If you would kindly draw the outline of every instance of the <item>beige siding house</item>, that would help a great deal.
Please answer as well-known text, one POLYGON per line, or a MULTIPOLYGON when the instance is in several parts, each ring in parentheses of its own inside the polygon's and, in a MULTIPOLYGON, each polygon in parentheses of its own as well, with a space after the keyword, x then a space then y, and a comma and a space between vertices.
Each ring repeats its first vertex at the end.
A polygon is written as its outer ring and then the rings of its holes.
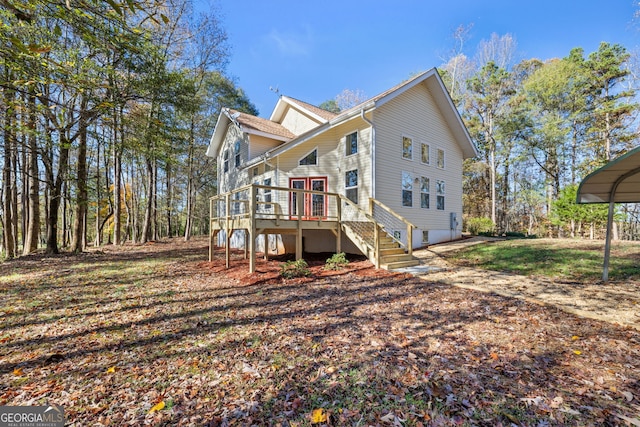
MULTIPOLYGON (((230 230, 249 226, 230 226, 233 213, 261 212, 275 215, 283 221, 298 220, 296 233, 281 232, 270 225, 250 226, 249 234, 254 241, 258 235, 256 250, 272 252, 292 251, 331 252, 338 248, 345 251, 368 252, 348 230, 355 224, 360 224, 353 215, 372 220, 380 230, 410 253, 412 249, 461 237, 462 195, 462 161, 478 154, 435 68, 416 76, 346 111, 334 114, 293 98, 281 96, 268 120, 227 109, 220 114, 206 155, 217 158, 219 202, 224 194, 237 192, 228 200, 226 213, 212 212, 212 226, 220 242, 227 236, 227 244, 238 246, 247 245, 247 234, 239 233, 232 240, 230 230), (336 219, 337 226, 324 229, 319 222, 336 219), (301 225, 300 219, 319 224, 315 227, 301 225), (247 188, 253 196, 240 195, 239 188, 247 188), (347 219, 347 209, 355 213, 347 219), (224 226, 220 219, 225 215, 227 219, 224 226)), ((377 248, 373 252, 382 253, 380 238, 376 236, 377 248)), ((366 227, 360 226, 362 236, 366 227)))

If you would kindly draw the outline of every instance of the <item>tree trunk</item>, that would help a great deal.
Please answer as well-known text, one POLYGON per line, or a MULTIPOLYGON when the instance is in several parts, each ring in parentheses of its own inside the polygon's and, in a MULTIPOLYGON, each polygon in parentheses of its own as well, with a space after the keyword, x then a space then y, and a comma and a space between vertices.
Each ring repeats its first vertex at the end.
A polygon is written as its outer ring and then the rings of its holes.
POLYGON ((28 141, 28 147, 29 151, 28 158, 28 201, 28 221, 26 229, 26 234, 23 255, 26 255, 37 250, 39 241, 40 221, 39 180, 38 152, 36 132, 36 97, 30 93, 29 98, 29 117, 28 126, 29 130, 28 141))
POLYGON ((86 240, 86 229, 85 224, 88 202, 87 179, 87 119, 86 115, 87 101, 86 97, 83 97, 80 108, 79 133, 79 138, 77 156, 77 168, 76 189, 77 193, 73 229, 73 238, 71 246, 71 251, 78 253, 84 251, 86 240))
POLYGON ((115 113, 113 128, 113 154, 114 168, 113 197, 114 201, 113 206, 113 222, 114 226, 113 235, 113 245, 120 245, 121 229, 121 181, 122 165, 121 167, 122 158, 121 147, 119 143, 119 135, 122 134, 122 129, 119 128, 119 120, 118 119, 122 117, 115 113))
POLYGON ((15 242, 13 232, 14 231, 13 222, 14 222, 12 204, 12 182, 14 181, 12 175, 12 150, 14 139, 11 131, 13 124, 12 94, 10 89, 4 88, 4 99, 6 107, 4 125, 4 151, 3 180, 3 187, 2 191, 3 197, 3 225, 4 237, 3 241, 5 250, 5 258, 10 259, 14 258, 16 254, 15 242))
POLYGON ((144 221, 141 236, 141 243, 145 243, 151 239, 152 215, 154 196, 153 192, 154 184, 153 175, 154 177, 153 162, 149 159, 146 160, 147 172, 147 202, 146 204, 144 221))
POLYGON ((53 182, 49 181, 49 207, 47 219, 47 233, 46 252, 50 254, 55 254, 59 253, 58 240, 58 226, 60 203, 61 205, 63 178, 67 172, 70 147, 70 143, 63 131, 60 135, 60 151, 58 159, 57 175, 53 182))

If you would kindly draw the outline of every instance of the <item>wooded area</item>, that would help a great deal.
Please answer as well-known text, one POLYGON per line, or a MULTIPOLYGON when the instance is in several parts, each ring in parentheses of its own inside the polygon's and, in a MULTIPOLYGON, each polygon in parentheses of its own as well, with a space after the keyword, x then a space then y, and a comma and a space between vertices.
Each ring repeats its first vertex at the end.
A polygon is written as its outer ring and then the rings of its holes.
POLYGON ((245 95, 224 72, 229 56, 227 36, 215 14, 195 15, 191 1, 89 1, 78 3, 44 0, 26 3, 2 1, 0 47, 2 146, 2 227, 4 255, 8 258, 29 253, 44 245, 50 254, 65 248, 79 252, 89 243, 143 242, 165 236, 202 234, 208 231, 208 196, 215 194, 215 168, 203 153, 222 104, 258 114, 245 95))
MULTIPOLYGON (((54 254, 62 248, 80 252, 89 244, 143 242, 169 236, 189 236, 208 233, 208 198, 216 193, 215 165, 204 153, 222 105, 258 115, 251 101, 224 70, 231 54, 226 33, 215 11, 205 15, 194 13, 192 1, 87 0, 76 4, 58 0, 38 0, 26 3, 3 0, 0 12, 0 84, 2 100, 0 110, 2 252, 7 259, 43 248, 54 254)), ((465 226, 475 221, 485 225, 483 232, 602 237, 607 207, 574 205, 577 183, 589 172, 637 144, 637 63, 624 46, 603 43, 597 51, 587 54, 578 46, 563 58, 547 60, 531 59, 515 62, 516 42, 509 34, 481 42, 473 59, 463 53, 467 30, 461 26, 452 37, 457 46, 440 70, 481 155, 466 165, 464 191, 465 226)), ((640 239, 640 208, 626 204, 617 211, 618 238, 640 239)))

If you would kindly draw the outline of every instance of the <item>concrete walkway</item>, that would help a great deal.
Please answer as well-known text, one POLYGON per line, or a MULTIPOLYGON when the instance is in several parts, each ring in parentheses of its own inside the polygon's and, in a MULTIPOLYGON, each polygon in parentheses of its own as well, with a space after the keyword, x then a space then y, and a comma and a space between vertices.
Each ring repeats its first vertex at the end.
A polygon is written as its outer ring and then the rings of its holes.
POLYGON ((475 237, 436 245, 414 251, 414 255, 422 261, 419 266, 394 271, 409 273, 429 281, 442 283, 483 292, 489 292, 508 297, 517 298, 540 304, 549 305, 579 316, 632 327, 640 331, 640 282, 585 283, 563 280, 555 280, 544 277, 532 277, 468 267, 456 266, 446 260, 445 256, 449 253, 472 245, 487 244, 501 239, 481 237, 475 237))

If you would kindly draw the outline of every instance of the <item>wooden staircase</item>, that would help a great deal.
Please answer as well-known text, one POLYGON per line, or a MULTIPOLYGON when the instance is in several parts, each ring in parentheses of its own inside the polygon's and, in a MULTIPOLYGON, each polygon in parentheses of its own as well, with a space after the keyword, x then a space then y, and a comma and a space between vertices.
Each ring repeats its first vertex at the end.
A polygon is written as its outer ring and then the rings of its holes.
POLYGON ((376 255, 374 231, 375 227, 379 225, 370 217, 368 222, 348 221, 342 222, 342 228, 347 237, 375 264, 380 268, 391 270, 419 265, 420 261, 410 253, 409 253, 391 236, 381 227, 378 239, 378 258, 376 261, 376 255))
POLYGON ((380 238, 380 268, 391 270, 419 265, 420 261, 412 255, 405 252, 405 251, 392 237, 385 233, 380 238))

